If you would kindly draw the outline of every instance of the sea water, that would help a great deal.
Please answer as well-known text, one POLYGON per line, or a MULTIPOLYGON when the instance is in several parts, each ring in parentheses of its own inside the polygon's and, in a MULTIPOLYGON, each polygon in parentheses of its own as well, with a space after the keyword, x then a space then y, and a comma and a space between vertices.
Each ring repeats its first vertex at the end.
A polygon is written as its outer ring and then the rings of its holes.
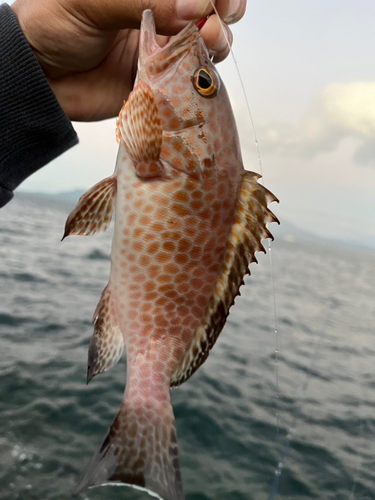
MULTIPOLYGON (((187 500, 346 499, 375 499, 375 258, 373 253, 323 244, 285 241, 280 236, 272 246, 274 277, 277 294, 278 332, 276 340, 272 283, 268 257, 261 255, 234 306, 225 327, 205 364, 181 387, 171 392, 176 420, 182 477, 187 500), (275 472, 280 473, 277 489, 273 488, 275 472)), ((32 195, 21 194, 0 211, 0 500, 61 500, 71 498, 71 491, 84 465, 101 444, 120 404, 126 380, 125 355, 117 366, 95 378, 86 386, 87 349, 93 330, 91 319, 100 295, 108 280, 111 232, 88 237, 70 237, 60 243, 66 218, 74 204, 32 195)), ((102 487, 86 492, 84 499, 148 499, 147 494, 127 488, 102 487)))

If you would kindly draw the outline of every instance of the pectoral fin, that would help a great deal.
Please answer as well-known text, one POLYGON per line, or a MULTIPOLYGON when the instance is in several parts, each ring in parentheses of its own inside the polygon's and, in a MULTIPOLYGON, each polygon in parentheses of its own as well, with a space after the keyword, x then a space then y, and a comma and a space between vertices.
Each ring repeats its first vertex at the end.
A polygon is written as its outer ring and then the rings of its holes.
POLYGON ((113 214, 117 183, 115 177, 111 176, 94 185, 91 189, 81 196, 76 206, 67 219, 63 239, 68 236, 76 234, 81 235, 91 235, 97 232, 104 232, 108 228, 113 214))
POLYGON ((116 135, 123 145, 134 165, 136 172, 139 177, 153 177, 165 174, 163 166, 159 160, 162 142, 162 127, 156 102, 152 91, 145 83, 139 80, 120 112, 117 122, 117 128, 116 135))

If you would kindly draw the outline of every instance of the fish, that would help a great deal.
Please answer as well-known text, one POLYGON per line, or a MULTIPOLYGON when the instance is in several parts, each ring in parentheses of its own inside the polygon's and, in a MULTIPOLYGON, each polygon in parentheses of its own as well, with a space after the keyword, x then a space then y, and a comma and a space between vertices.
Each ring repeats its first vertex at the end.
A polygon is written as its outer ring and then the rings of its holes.
POLYGON ((107 230, 114 212, 114 233, 112 242, 110 275, 93 316, 94 332, 89 346, 87 381, 117 364, 126 345, 127 368, 125 390, 119 411, 104 441, 79 480, 75 492, 103 484, 122 483, 145 490, 165 500, 184 500, 179 462, 175 422, 169 390, 187 381, 205 361, 225 324, 227 317, 252 262, 256 262, 255 252, 265 252, 261 240, 273 237, 267 228, 268 222, 279 222, 268 208, 270 202, 279 200, 258 181, 261 175, 244 169, 235 121, 227 92, 197 27, 192 22, 162 47, 158 45, 152 11, 145 10, 142 17, 139 45, 138 71, 134 87, 119 114, 116 124, 116 136, 119 146, 114 174, 98 183, 83 195, 67 219, 64 235, 89 235, 107 230))

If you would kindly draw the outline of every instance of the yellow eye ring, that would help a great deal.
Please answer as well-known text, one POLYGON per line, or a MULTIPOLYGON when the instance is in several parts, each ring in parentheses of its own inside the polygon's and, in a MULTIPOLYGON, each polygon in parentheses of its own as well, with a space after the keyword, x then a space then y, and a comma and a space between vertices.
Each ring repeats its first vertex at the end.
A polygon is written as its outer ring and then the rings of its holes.
POLYGON ((214 97, 217 92, 217 86, 213 77, 207 68, 199 68, 194 74, 192 81, 194 87, 197 92, 204 97, 214 97))

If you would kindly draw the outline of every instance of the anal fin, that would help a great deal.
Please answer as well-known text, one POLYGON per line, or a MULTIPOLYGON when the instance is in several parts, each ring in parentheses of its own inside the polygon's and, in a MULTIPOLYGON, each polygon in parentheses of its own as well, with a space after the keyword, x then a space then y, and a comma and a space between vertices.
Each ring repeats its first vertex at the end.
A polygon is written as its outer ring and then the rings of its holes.
POLYGON ((117 183, 116 182, 116 177, 112 176, 102 180, 81 196, 76 206, 67 218, 63 239, 68 236, 76 234, 81 235, 91 235, 97 232, 104 232, 110 224, 114 208, 114 203, 117 183))
POLYGON ((116 302, 111 293, 110 287, 107 285, 102 294, 94 315, 93 320, 95 323, 94 332, 90 343, 88 355, 87 384, 96 375, 105 371, 117 364, 122 354, 124 346, 123 336, 118 322, 117 313, 116 302))

